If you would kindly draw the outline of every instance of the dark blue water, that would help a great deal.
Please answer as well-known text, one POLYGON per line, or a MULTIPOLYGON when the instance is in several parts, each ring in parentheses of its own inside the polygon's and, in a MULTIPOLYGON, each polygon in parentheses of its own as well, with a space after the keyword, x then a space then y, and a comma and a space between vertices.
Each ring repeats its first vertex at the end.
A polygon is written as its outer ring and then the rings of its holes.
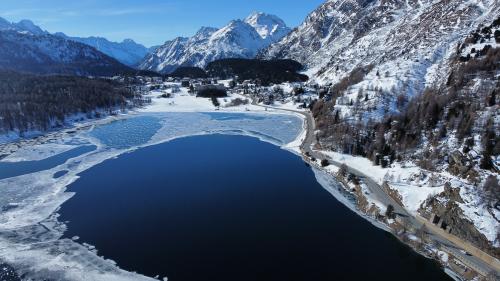
POLYGON ((47 158, 43 160, 36 161, 8 162, 0 162, 0 180, 3 179, 46 170, 53 168, 60 165, 64 163, 69 159, 76 157, 95 150, 97 147, 93 145, 88 145, 75 148, 60 154, 47 158))
POLYGON ((66 237, 80 236, 81 240, 96 246, 100 254, 116 261, 121 268, 152 276, 166 276, 172 281, 225 280, 229 281, 248 280, 301 280, 306 281, 341 280, 449 280, 437 264, 416 254, 389 234, 376 228, 343 206, 317 183, 313 173, 296 155, 250 137, 214 135, 192 137, 138 150, 107 161, 81 174, 81 178, 69 188, 77 194, 62 206, 60 220, 69 222, 66 237))

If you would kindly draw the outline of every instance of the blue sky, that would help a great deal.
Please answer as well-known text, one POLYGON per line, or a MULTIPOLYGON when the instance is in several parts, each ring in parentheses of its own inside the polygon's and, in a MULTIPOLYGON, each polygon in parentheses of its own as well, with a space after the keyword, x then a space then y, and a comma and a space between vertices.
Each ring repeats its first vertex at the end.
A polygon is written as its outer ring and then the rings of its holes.
POLYGON ((238 18, 244 18, 253 11, 260 11, 277 15, 283 19, 289 26, 294 27, 300 24, 308 14, 321 4, 325 0, 1 0, 0 16, 10 21, 18 21, 22 19, 29 19, 50 32, 63 32, 72 36, 102 36, 114 41, 120 41, 126 38, 131 38, 147 46, 157 45, 177 36, 189 36, 193 34, 202 26, 221 27, 231 20, 238 18))

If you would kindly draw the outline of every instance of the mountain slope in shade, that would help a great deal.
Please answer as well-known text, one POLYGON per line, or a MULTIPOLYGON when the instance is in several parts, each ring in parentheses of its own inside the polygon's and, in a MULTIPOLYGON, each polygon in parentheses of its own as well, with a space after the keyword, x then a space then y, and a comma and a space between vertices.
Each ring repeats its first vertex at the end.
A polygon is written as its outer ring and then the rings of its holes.
POLYGON ((112 42, 104 38, 100 37, 89 37, 85 38, 79 37, 72 37, 68 36, 63 33, 56 33, 55 35, 74 41, 82 43, 93 47, 105 54, 116 59, 122 63, 131 66, 135 66, 149 53, 149 49, 142 45, 137 43, 131 39, 126 39, 121 42, 112 42))
POLYGON ((41 35, 48 34, 48 32, 43 30, 38 26, 33 23, 32 21, 28 20, 22 20, 16 23, 12 23, 0 17, 0 31, 4 31, 8 30, 22 32, 29 33, 37 35, 41 35))
POLYGON ((282 20, 275 16, 262 13, 254 13, 244 20, 233 20, 225 26, 219 29, 210 27, 202 27, 192 38, 184 38, 180 37, 167 42, 153 53, 149 55, 140 63, 139 68, 167 73, 171 72, 180 66, 189 66, 204 67, 209 63, 218 59, 231 58, 253 58, 261 50, 285 36, 290 30, 282 20))
MULTIPOLYGON (((104 38, 98 37, 90 37, 86 38, 78 37, 72 37, 60 32, 53 34, 55 35, 70 40, 88 45, 128 66, 136 66, 150 51, 149 49, 142 45, 135 42, 131 39, 126 39, 119 43, 117 42, 112 42, 104 38)), ((7 30, 33 34, 34 35, 45 35, 49 34, 48 32, 43 30, 38 26, 29 20, 22 20, 17 23, 11 23, 0 17, 0 30, 7 31, 7 30)))
POLYGON ((116 60, 98 51, 94 48, 84 44, 79 43, 46 33, 39 35, 24 31, 17 31, 13 29, 0 30, 0 69, 39 74, 57 74, 107 76, 115 75, 121 73, 132 73, 134 70, 122 64, 116 60))

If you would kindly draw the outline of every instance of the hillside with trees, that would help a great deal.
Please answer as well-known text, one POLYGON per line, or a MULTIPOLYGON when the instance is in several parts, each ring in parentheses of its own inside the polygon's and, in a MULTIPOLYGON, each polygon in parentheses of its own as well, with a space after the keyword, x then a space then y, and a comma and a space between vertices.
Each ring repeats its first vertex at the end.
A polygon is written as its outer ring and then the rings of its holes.
MULTIPOLYGON (((500 188, 498 183, 500 148, 500 125, 498 117, 500 106, 498 95, 500 88, 498 77, 500 70, 500 49, 486 43, 496 38, 500 20, 496 20, 491 26, 481 27, 456 47, 456 52, 449 62, 451 71, 446 80, 427 89, 408 101, 404 93, 399 94, 395 106, 397 111, 390 112, 380 119, 363 119, 362 116, 372 109, 361 106, 370 103, 370 97, 367 92, 359 91, 356 100, 345 101, 344 94, 348 88, 360 81, 366 71, 355 69, 349 76, 329 88, 330 99, 319 100, 311 107, 319 130, 318 139, 322 148, 348 154, 361 156, 371 159, 376 166, 388 167, 395 163, 403 166, 413 162, 427 174, 432 175, 449 174, 459 180, 448 182, 443 193, 429 198, 423 203, 419 211, 423 215, 429 217, 431 213, 439 215, 452 228, 452 233, 497 256, 500 256, 500 249, 492 245, 488 239, 474 227, 473 222, 465 217, 463 209, 459 205, 465 202, 464 196, 473 196, 479 200, 474 204, 482 205, 495 218, 494 214, 500 212, 500 188)), ((500 240, 500 233, 495 240, 500 240)))
POLYGON ((190 78, 194 79, 199 78, 206 78, 208 77, 206 72, 202 69, 198 67, 190 67, 185 66, 177 68, 174 72, 173 72, 168 75, 169 76, 179 78, 190 78))
POLYGON ((233 78, 237 76, 239 81, 250 80, 258 80, 262 85, 277 84, 285 82, 304 82, 308 80, 308 76, 298 73, 304 68, 301 64, 292 60, 269 60, 247 59, 221 59, 208 64, 205 71, 212 77, 218 77, 222 79, 226 79, 233 78))
POLYGON ((118 109, 123 109, 134 106, 141 106, 149 101, 135 94, 131 87, 117 82, 101 79, 94 79, 72 76, 38 76, 5 71, 0 71, 0 132, 18 131, 21 133, 31 130, 45 131, 64 124, 66 118, 71 115, 80 114, 84 117, 89 118, 99 117, 103 112, 111 113, 118 109))

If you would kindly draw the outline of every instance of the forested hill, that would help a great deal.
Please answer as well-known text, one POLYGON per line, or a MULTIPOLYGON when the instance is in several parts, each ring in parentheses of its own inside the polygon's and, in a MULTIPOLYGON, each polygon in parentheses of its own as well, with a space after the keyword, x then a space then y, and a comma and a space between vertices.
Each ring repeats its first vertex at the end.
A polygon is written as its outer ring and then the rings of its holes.
POLYGON ((303 82, 308 80, 308 76, 298 73, 304 68, 301 64, 293 60, 269 60, 247 59, 222 59, 209 63, 206 70, 210 77, 219 77, 223 79, 231 78, 238 75, 239 80, 260 80, 263 85, 274 84, 278 84, 284 82, 303 82))
POLYGON ((125 85, 113 81, 101 79, 94 79, 72 76, 39 76, 17 73, 9 71, 0 71, 0 132, 17 131, 21 133, 31 130, 45 131, 53 127, 62 126, 68 116, 81 113, 83 118, 90 118, 99 117, 100 112, 111 112, 116 109, 140 105, 148 101, 137 96, 125 85))

